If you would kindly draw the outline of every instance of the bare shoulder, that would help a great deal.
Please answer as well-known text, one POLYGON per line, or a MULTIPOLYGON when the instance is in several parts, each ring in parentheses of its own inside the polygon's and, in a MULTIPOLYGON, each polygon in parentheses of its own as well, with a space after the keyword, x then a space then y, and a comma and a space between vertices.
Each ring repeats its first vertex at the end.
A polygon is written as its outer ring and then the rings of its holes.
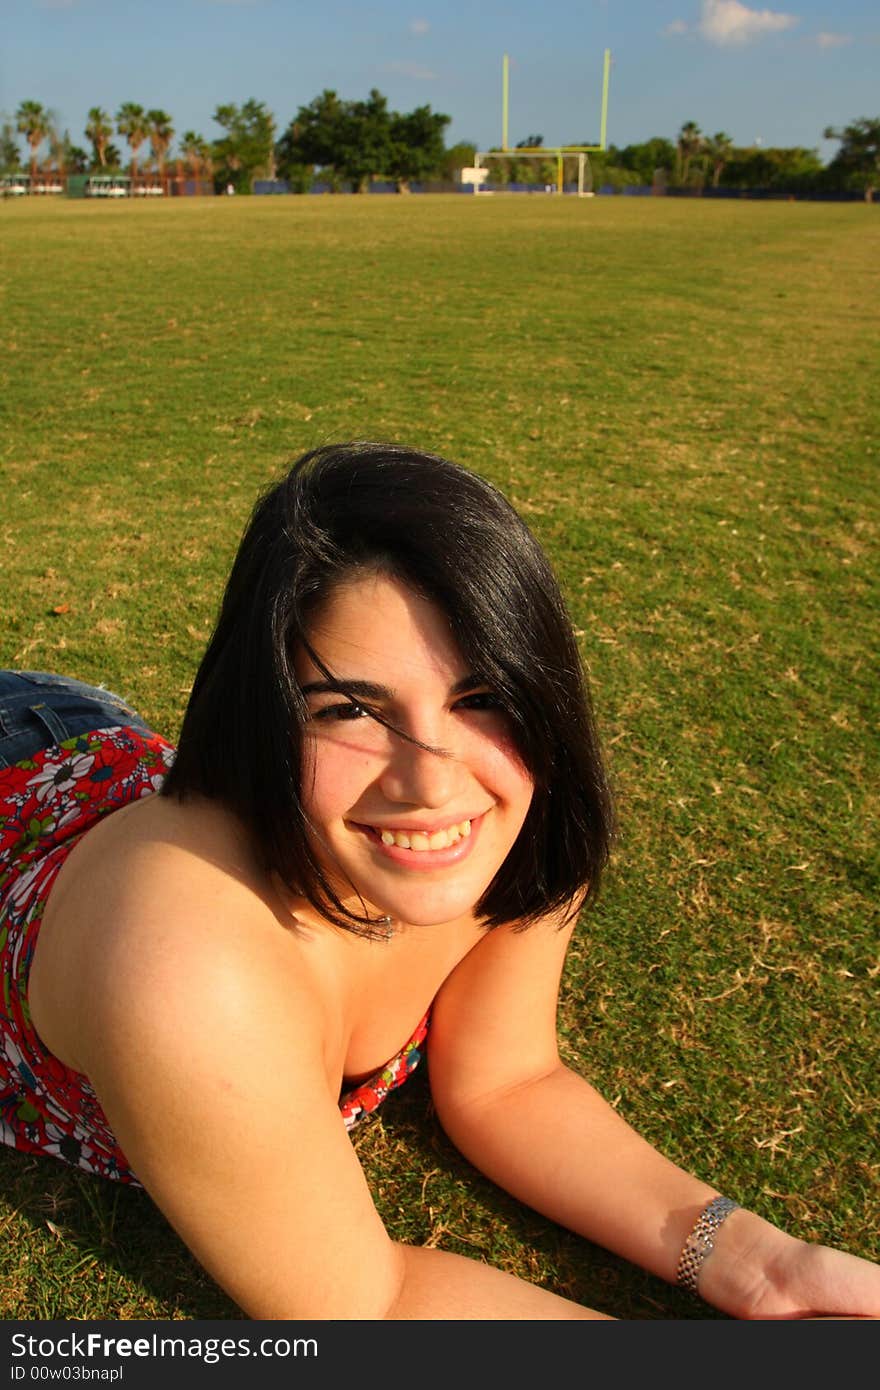
POLYGON ((189 825, 169 816, 132 816, 95 839, 65 883, 51 925, 39 1005, 68 1039, 135 1174, 199 1260, 246 1313, 257 1318, 383 1316, 400 1286, 400 1259, 377 1215, 338 1108, 338 1082, 327 1053, 339 1054, 329 993, 310 976, 309 939, 283 925, 229 825, 189 825), (62 968, 70 970, 64 1004, 62 968))
POLYGON ((511 1001, 510 994, 519 995, 522 990, 532 987, 539 993, 545 993, 549 981, 555 993, 569 943, 576 924, 576 918, 559 913, 550 914, 523 930, 516 924, 503 925, 488 931, 462 959, 445 982, 438 1000, 445 1007, 459 1009, 477 1005, 482 1009, 489 1004, 503 1012, 511 1001))
POLYGON ((520 1083, 526 1076, 540 1074, 558 1062, 556 1023, 559 986, 567 948, 577 920, 551 914, 524 931, 512 925, 496 927, 468 953, 444 983, 433 1009, 431 1035, 431 1083, 436 1099, 463 1104, 467 1098, 520 1083))
MULTIPOLYGON (((282 973, 292 991, 309 961, 289 924, 282 921, 253 861, 249 846, 232 819, 214 807, 182 807, 166 798, 152 797, 115 814, 92 829, 72 853, 53 888, 40 932, 30 979, 30 1004, 36 1026, 47 1045, 67 1064, 88 1072, 90 1056, 103 1047, 104 1029, 122 1026, 163 999, 176 1010, 178 1027, 196 1016, 207 990, 260 989, 260 980, 282 973)), ((315 1011, 315 992, 302 988, 304 1008, 315 1011)))

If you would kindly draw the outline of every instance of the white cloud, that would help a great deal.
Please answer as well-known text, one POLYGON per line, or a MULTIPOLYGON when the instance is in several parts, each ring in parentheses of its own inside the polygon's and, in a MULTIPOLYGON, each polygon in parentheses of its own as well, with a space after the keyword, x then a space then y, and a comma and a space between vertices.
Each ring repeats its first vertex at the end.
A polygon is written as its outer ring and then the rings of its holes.
POLYGON ((818 46, 823 49, 832 48, 846 45, 853 41, 853 36, 849 34, 843 34, 823 31, 817 35, 815 41, 818 46))
POLYGON ((764 9, 751 9, 739 0, 703 0, 702 13, 698 28, 703 38, 720 45, 732 45, 743 44, 768 34, 781 32, 793 28, 799 21, 797 16, 764 9))
POLYGON ((423 18, 418 18, 411 21, 408 27, 411 34, 419 36, 426 34, 430 29, 430 22, 423 18))
POLYGON ((391 62, 384 65, 383 71, 419 80, 433 81, 437 79, 438 74, 416 63, 404 62, 391 62))
POLYGON ((683 19, 676 19, 667 25, 663 32, 667 35, 679 35, 688 32, 688 25, 683 19))

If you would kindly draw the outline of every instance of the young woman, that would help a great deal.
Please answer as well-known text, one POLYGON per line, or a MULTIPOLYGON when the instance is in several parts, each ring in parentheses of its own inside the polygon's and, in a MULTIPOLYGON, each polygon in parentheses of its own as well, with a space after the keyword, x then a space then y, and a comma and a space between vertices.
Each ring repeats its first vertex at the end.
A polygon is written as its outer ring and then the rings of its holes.
POLYGON ((845 1253, 803 1243, 741 1208, 651 1149, 556 1052, 557 987, 575 915, 598 885, 611 834, 609 798, 574 636, 547 560, 524 524, 489 483, 445 460, 397 446, 360 443, 307 454, 256 506, 232 570, 217 627, 194 683, 176 754, 113 695, 41 673, 5 673, 0 686, 0 947, 5 990, 0 1015, 0 1097, 5 1141, 147 1189, 200 1261, 249 1317, 261 1319, 585 1319, 602 1315, 469 1258, 393 1242, 381 1223, 346 1131, 412 1071, 427 1040, 432 1095, 441 1124, 470 1161, 525 1204, 741 1317, 880 1316, 880 1268, 845 1253))

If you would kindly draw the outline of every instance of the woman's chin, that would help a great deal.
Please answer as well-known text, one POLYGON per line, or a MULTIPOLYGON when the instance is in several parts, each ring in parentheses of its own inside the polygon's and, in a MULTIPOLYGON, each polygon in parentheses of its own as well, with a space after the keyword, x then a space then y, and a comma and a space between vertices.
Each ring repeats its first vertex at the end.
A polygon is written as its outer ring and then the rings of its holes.
POLYGON ((464 920, 472 921, 474 917, 474 898, 470 895, 424 893, 418 894, 393 894, 360 898, 348 896, 342 900, 347 910, 358 916, 367 916, 379 926, 392 929, 402 927, 440 928, 464 920))

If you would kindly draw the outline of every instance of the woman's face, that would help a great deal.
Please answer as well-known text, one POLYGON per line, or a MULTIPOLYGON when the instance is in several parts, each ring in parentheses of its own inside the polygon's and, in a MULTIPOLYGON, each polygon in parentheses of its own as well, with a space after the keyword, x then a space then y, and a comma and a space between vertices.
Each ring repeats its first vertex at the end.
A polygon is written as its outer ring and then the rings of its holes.
POLYGON ((304 733, 305 766, 303 800, 315 847, 342 903, 362 912, 357 893, 377 915, 416 925, 441 924, 469 915, 502 864, 520 832, 532 798, 533 782, 515 749, 507 716, 499 709, 479 672, 470 671, 452 638, 445 613, 397 579, 368 574, 340 585, 315 615, 307 637, 334 680, 331 684, 303 650, 295 668, 311 714, 304 733), (377 723, 369 712, 373 709, 401 730, 447 755, 422 749, 377 723))

